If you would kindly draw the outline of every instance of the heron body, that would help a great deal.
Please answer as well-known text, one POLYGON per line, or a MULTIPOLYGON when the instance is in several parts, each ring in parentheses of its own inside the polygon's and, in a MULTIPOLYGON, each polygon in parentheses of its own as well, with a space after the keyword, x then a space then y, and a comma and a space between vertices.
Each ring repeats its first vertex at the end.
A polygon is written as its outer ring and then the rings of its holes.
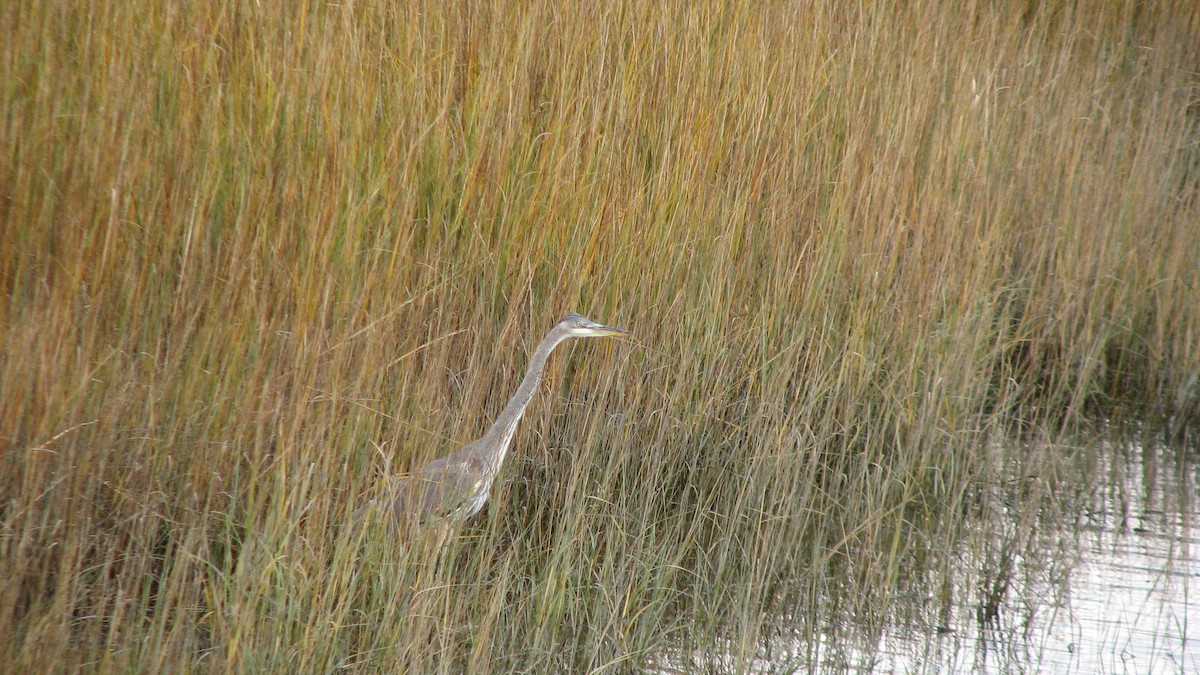
POLYGON ((572 311, 564 316, 535 349, 527 371, 518 389, 491 427, 481 438, 446 456, 432 461, 407 476, 396 481, 389 497, 388 514, 394 524, 404 528, 420 527, 436 521, 459 521, 471 517, 481 510, 489 498, 493 482, 502 465, 511 443, 516 427, 540 382, 549 356, 558 345, 571 338, 631 335, 630 331, 596 323, 572 311))

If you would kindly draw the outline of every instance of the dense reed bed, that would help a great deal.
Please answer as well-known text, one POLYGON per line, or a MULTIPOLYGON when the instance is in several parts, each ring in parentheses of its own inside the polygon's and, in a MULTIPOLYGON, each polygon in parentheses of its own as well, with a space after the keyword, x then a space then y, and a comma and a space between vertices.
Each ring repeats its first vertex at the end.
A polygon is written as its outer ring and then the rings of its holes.
POLYGON ((1148 414, 1184 422, 1200 405, 1199 15, 1192 3, 811 3, 67 2, 49 0, 0 6, 0 570, 0 663, 13 670, 298 672, 632 670, 715 649, 744 666, 776 630, 812 636, 837 626, 878 626, 897 587, 959 554, 964 520, 1005 472, 994 438, 1013 432, 1054 440, 1091 415, 1148 414), (636 331, 636 341, 575 344, 554 355, 547 380, 521 427, 491 504, 442 554, 337 527, 387 476, 478 436, 514 390, 534 344, 568 308, 636 331))

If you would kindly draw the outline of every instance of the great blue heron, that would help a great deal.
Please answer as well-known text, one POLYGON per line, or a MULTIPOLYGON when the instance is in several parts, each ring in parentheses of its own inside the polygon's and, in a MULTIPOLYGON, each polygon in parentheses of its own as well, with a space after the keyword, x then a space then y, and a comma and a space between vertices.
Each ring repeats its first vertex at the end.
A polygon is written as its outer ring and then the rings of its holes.
MULTIPOLYGON (((559 321, 534 351, 527 371, 518 389, 491 427, 481 438, 446 456, 432 461, 405 477, 396 481, 386 496, 386 514, 400 530, 420 527, 433 521, 462 520, 479 513, 489 497, 493 481, 503 463, 517 425, 540 382, 549 355, 560 343, 571 338, 632 335, 630 331, 597 323, 571 311, 559 321)), ((356 522, 376 507, 373 501, 356 514, 356 522)))

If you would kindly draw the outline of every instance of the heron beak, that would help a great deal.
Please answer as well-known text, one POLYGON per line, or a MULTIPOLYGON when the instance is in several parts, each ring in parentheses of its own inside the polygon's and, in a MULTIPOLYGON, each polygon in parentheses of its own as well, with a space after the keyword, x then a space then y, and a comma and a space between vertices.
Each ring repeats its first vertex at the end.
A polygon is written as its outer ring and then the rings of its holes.
POLYGON ((601 325, 598 324, 592 328, 599 336, 628 336, 633 335, 631 331, 611 326, 601 325))

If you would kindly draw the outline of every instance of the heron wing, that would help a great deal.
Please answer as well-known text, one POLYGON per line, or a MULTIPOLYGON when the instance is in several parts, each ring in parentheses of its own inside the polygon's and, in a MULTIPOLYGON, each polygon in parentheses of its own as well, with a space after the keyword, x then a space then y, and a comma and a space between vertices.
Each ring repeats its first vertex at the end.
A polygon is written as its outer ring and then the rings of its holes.
POLYGON ((412 475, 400 481, 394 503, 395 515, 400 522, 423 524, 429 521, 448 517, 464 509, 468 509, 480 491, 487 488, 482 484, 486 479, 483 472, 469 462, 451 462, 445 458, 432 461, 412 475))

